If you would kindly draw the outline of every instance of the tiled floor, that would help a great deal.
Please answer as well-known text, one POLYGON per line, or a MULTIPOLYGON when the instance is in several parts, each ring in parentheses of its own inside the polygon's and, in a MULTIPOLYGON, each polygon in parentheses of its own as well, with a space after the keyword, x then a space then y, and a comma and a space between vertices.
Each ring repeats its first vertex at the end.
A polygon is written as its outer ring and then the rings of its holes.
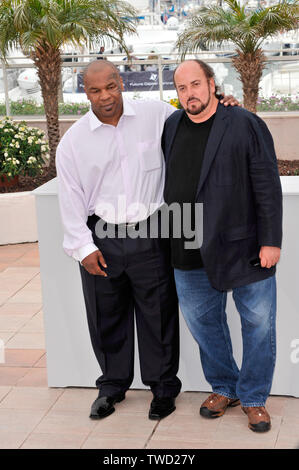
POLYGON ((270 396, 267 407, 272 417, 272 430, 264 434, 255 434, 247 428, 247 418, 239 407, 229 409, 222 418, 214 420, 205 420, 198 415, 199 405, 208 394, 185 392, 178 397, 176 411, 165 419, 158 422, 148 420, 147 415, 152 395, 147 391, 130 390, 125 401, 117 405, 117 410, 112 416, 100 421, 91 421, 88 416, 91 404, 97 395, 96 389, 72 388, 48 388, 47 382, 43 319, 39 266, 38 243, 0 246, 0 338, 5 344, 5 362, 0 364, 0 448, 45 449, 63 448, 70 449, 215 449, 229 448, 234 449, 246 448, 251 449, 290 449, 299 448, 299 398, 270 396))

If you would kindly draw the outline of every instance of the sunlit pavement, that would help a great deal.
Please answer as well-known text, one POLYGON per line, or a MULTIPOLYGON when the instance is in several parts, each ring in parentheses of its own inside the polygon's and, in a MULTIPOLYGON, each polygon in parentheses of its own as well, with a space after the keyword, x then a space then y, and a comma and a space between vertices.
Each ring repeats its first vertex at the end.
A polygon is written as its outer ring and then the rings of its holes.
POLYGON ((38 244, 34 243, 0 246, 0 338, 4 343, 4 362, 0 363, 0 448, 21 448, 112 449, 218 449, 222 448, 239 449, 245 448, 260 449, 290 449, 299 448, 299 399, 281 396, 272 396, 268 399, 267 408, 272 418, 272 429, 266 434, 256 434, 247 428, 247 418, 240 407, 228 409, 223 417, 215 420, 207 420, 199 416, 199 406, 208 393, 194 392, 181 393, 176 402, 177 409, 173 414, 159 422, 149 420, 147 416, 152 394, 144 390, 130 390, 122 403, 116 405, 116 412, 104 420, 96 421, 89 420, 90 405, 97 395, 96 389, 88 388, 48 388, 47 383, 46 356, 44 334, 38 244))

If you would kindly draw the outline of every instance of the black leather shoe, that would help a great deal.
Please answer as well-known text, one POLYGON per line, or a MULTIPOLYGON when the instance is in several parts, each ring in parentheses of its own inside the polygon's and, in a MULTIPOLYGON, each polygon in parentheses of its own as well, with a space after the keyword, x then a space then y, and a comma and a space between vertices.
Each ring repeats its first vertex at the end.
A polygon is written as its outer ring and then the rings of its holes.
POLYGON ((90 416, 88 416, 92 419, 100 419, 106 417, 110 415, 115 411, 114 404, 120 402, 125 399, 125 394, 121 394, 123 395, 109 396, 102 396, 97 398, 93 403, 91 409, 90 416))
POLYGON ((149 413, 149 419, 156 420, 162 419, 163 418, 169 415, 176 409, 175 404, 175 398, 173 397, 154 397, 151 403, 149 413))

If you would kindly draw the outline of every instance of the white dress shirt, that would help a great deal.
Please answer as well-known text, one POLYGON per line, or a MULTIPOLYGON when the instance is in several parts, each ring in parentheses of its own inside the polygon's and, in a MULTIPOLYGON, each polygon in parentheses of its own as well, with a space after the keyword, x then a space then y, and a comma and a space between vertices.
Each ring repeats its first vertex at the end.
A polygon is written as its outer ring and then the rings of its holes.
POLYGON ((164 203, 163 197, 165 170, 164 159, 161 147, 161 138, 165 120, 176 110, 173 106, 158 100, 145 101, 124 99, 123 113, 116 127, 101 122, 91 110, 68 129, 57 147, 56 164, 57 171, 59 204, 64 230, 63 247, 66 253, 81 262, 86 256, 98 249, 93 241, 92 234, 86 224, 88 216, 94 214, 111 223, 137 222, 145 219, 164 203))

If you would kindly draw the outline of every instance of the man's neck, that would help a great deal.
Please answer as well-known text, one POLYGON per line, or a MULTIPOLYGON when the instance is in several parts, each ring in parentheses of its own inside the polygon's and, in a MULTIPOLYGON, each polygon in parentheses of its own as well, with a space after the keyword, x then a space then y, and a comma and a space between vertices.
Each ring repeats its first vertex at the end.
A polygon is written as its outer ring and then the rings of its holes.
POLYGON ((123 113, 123 104, 120 110, 116 115, 109 117, 105 117, 101 116, 96 112, 93 109, 93 111, 96 116, 103 124, 107 124, 115 127, 117 126, 120 119, 123 113))

